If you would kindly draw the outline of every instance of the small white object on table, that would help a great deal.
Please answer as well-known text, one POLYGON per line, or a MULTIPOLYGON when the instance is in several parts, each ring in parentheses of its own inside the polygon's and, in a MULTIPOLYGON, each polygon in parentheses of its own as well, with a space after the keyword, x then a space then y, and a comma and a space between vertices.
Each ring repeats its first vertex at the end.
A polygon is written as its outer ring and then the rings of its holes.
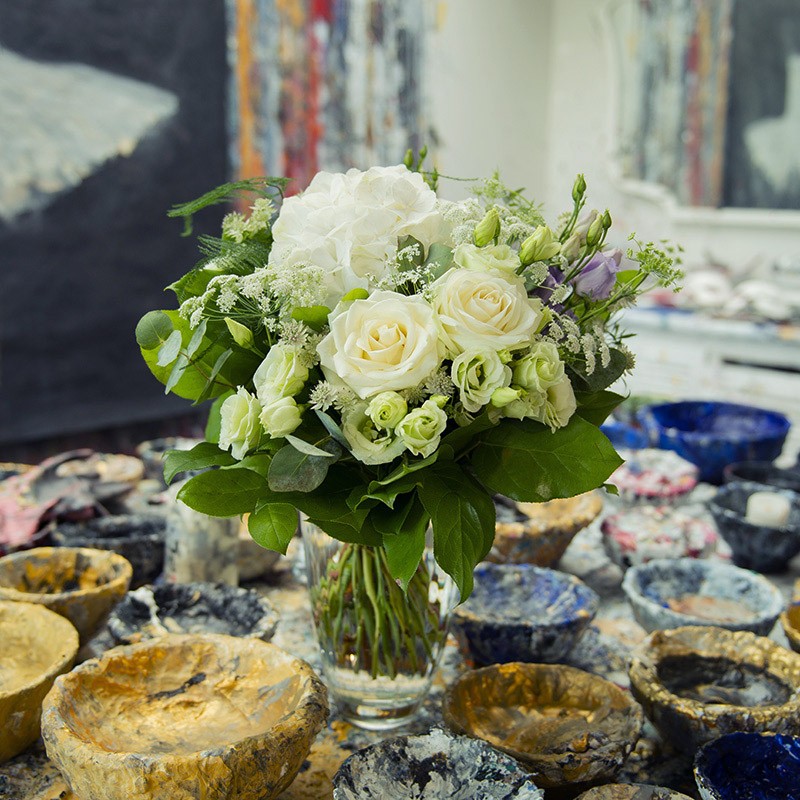
POLYGON ((757 491, 749 496, 746 507, 745 520, 753 524, 779 528, 785 526, 788 522, 791 505, 789 499, 783 495, 768 491, 757 491))

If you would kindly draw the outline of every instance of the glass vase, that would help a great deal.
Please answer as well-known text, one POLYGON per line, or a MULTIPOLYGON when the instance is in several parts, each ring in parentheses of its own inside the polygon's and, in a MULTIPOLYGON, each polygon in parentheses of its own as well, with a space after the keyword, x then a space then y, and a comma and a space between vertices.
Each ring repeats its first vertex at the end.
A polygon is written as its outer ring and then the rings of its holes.
POLYGON ((402 726, 411 720, 426 698, 446 640, 450 613, 458 600, 453 581, 436 565, 431 548, 427 548, 406 592, 391 578, 384 549, 339 542, 314 525, 303 520, 302 529, 312 613, 321 655, 324 678, 342 716, 354 725, 371 730, 387 730, 402 726))

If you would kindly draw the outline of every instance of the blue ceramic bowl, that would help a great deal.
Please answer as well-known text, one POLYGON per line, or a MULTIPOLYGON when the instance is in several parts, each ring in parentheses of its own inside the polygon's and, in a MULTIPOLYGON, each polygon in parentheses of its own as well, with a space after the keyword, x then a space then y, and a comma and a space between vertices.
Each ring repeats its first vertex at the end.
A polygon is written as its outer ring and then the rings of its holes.
POLYGON ((601 430, 617 449, 627 449, 632 450, 643 449, 649 447, 649 440, 647 434, 640 428, 628 423, 611 418, 601 426, 601 430))
POLYGON ((719 489, 715 496, 709 501, 709 508, 713 516, 720 535, 730 546, 734 562, 737 566, 766 573, 773 573, 785 570, 789 561, 800 552, 800 495, 789 490, 751 482, 742 481, 729 483, 719 489), (745 519, 747 501, 752 493, 770 491, 787 497, 792 505, 787 525, 782 527, 772 527, 752 523, 745 519))
POLYGON ((484 741, 464 736, 454 736, 440 729, 434 729, 429 734, 388 739, 360 750, 345 760, 333 779, 333 800, 387 800, 413 797, 422 800, 455 800, 459 798, 480 798, 484 800, 541 800, 544 796, 531 775, 512 757, 495 749, 484 741))
POLYGON ((800 800, 800 738, 787 736, 752 733, 732 733, 705 745, 698 753, 695 762, 695 777, 702 800, 800 800))
POLYGON ((557 571, 526 564, 516 565, 483 563, 474 571, 475 587, 469 599, 453 611, 452 626, 462 652, 478 666, 512 662, 557 663, 569 652, 594 618, 599 606, 599 596, 576 577, 557 571))
POLYGON ((784 607, 783 595, 773 584, 761 575, 728 564, 687 558, 679 559, 659 559, 629 569, 626 573, 622 586, 638 623, 649 632, 691 625, 701 625, 721 627, 730 630, 746 630, 764 636, 769 634, 784 607))
POLYGON ((729 464, 742 461, 772 461, 780 454, 790 427, 789 419, 780 413, 754 407, 714 401, 685 401, 647 406, 639 410, 639 418, 653 446, 674 451, 700 468, 700 480, 718 484, 723 481, 723 470, 729 464))

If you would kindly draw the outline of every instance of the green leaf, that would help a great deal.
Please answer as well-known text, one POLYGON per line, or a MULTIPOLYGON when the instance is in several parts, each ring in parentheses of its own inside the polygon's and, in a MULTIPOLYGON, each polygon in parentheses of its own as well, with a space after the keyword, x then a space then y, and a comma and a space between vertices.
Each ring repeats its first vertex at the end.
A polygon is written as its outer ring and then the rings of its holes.
POLYGON ((252 331, 246 326, 231 318, 225 316, 224 321, 230 333, 237 345, 246 349, 250 348, 253 343, 254 339, 252 331))
POLYGON ((426 534, 430 519, 416 493, 399 513, 387 514, 379 509, 374 510, 370 516, 376 529, 383 535, 383 544, 391 576, 400 582, 405 592, 421 560, 426 542, 426 534))
POLYGON ((169 317, 162 311, 150 311, 142 317, 136 327, 135 332, 136 341, 140 348, 147 350, 153 350, 160 347, 167 339, 173 331, 173 326, 169 317))
POLYGON ((248 516, 248 529, 253 540, 262 547, 285 554, 288 546, 297 531, 299 521, 297 509, 290 504, 270 502, 260 507, 248 516))
POLYGON ((317 331, 321 330, 328 323, 328 316, 331 310, 328 307, 320 305, 305 307, 295 307, 292 311, 292 318, 306 324, 313 329, 317 331))
POLYGON ((405 236, 398 241, 398 254, 405 248, 416 246, 416 254, 410 259, 403 256, 402 260, 398 259, 400 262, 400 270, 407 270, 420 266, 423 262, 424 254, 424 248, 421 242, 412 236, 405 236))
POLYGON ((180 381, 189 365, 189 358, 183 353, 179 355, 174 364, 165 385, 165 394, 168 394, 176 385, 180 381))
POLYGON ((186 350, 186 354, 190 357, 194 355, 198 350, 205 336, 207 328, 207 320, 203 319, 193 333, 186 350))
POLYGON ((164 460, 164 478, 167 484, 171 483, 176 475, 183 472, 202 470, 215 466, 229 466, 237 463, 231 454, 219 448, 216 444, 209 442, 201 442, 189 450, 173 450, 168 452, 164 460))
POLYGON ((425 262, 427 266, 435 263, 437 266, 431 270, 431 279, 434 280, 445 274, 451 267, 453 263, 453 253, 452 249, 440 243, 433 243, 430 248, 425 262))
POLYGON ((342 297, 341 302, 350 302, 361 299, 365 299, 369 297, 369 294, 367 290, 359 287, 353 289, 348 292, 342 297))
POLYGON ((603 389, 603 391, 592 393, 576 392, 575 394, 578 405, 577 414, 587 421, 597 426, 602 424, 619 404, 624 401, 626 397, 603 389))
POLYGON ((215 399, 209 411, 209 414, 204 433, 205 439, 210 443, 218 443, 219 439, 221 422, 221 407, 224 401, 234 393, 230 391, 215 399))
POLYGON ((401 463, 386 478, 370 482, 367 488, 367 493, 355 500, 354 507, 361 507, 370 500, 377 500, 390 508, 393 508, 397 497, 413 490, 424 478, 424 470, 433 465, 441 455, 441 447, 429 456, 415 461, 401 463))
POLYGON ((473 445, 477 436, 487 430, 493 429, 498 424, 491 420, 488 413, 484 411, 466 426, 457 428, 442 438, 440 448, 445 445, 449 446, 454 451, 456 458, 460 455, 460 451, 473 445))
POLYGON ((495 529, 495 508, 491 496, 454 462, 444 462, 431 469, 418 490, 421 501, 432 522, 434 541, 434 555, 437 562, 454 580, 459 588, 462 602, 471 594, 473 583, 473 570, 489 551, 493 542, 495 529))
POLYGON ((165 367, 173 363, 179 354, 182 342, 182 337, 180 331, 174 329, 164 343, 159 348, 157 362, 158 366, 165 367))
POLYGON ((349 444, 341 428, 331 416, 325 412, 315 408, 315 413, 326 430, 336 441, 346 449, 349 449, 349 444))
POLYGON ((298 437, 289 434, 284 437, 286 441, 301 453, 312 456, 316 456, 324 458, 336 458, 338 453, 332 452, 328 452, 313 445, 298 437))
POLYGON ((286 445, 274 455, 269 471, 269 488, 275 492, 311 492, 321 485, 327 474, 332 459, 305 454, 290 445, 286 445))
POLYGON ((204 472, 192 478, 184 484, 178 493, 177 498, 194 510, 213 516, 222 517, 234 516, 253 511, 263 497, 269 493, 267 481, 261 476, 251 470, 240 468, 231 468, 204 472))
POLYGON ((610 360, 607 367, 603 367, 598 363, 593 373, 588 376, 571 366, 567 367, 575 392, 596 392, 605 389, 617 381, 624 373, 628 364, 628 359, 620 350, 614 348, 610 349, 610 360))
POLYGON ((481 441, 472 454, 471 465, 478 479, 492 491, 519 501, 539 502, 574 496, 601 486, 619 465, 624 463, 600 429, 575 414, 566 427, 553 432, 539 423, 529 420, 507 420, 481 435, 481 441))
POLYGON ((266 479, 268 478, 268 473, 272 458, 271 454, 263 453, 257 453, 244 457, 239 464, 243 467, 249 469, 257 473, 266 479))

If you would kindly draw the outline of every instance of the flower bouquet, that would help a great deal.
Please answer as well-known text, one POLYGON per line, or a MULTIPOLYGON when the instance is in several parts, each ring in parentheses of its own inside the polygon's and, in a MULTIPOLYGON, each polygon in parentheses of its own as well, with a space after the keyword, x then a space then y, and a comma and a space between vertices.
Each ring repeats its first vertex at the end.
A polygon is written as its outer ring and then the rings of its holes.
POLYGON ((217 516, 248 514, 249 532, 260 545, 284 552, 303 512, 315 622, 326 676, 338 700, 358 719, 369 705, 375 718, 397 720, 416 706, 426 690, 446 632, 452 579, 462 600, 471 593, 473 568, 491 549, 495 527, 494 493, 533 502, 569 497, 601 486, 622 461, 598 426, 623 398, 607 388, 634 366, 614 313, 633 303, 646 282, 673 285, 679 276, 671 251, 632 240, 626 253, 606 247, 611 215, 585 209, 586 183, 581 175, 573 183, 571 208, 550 228, 535 205, 495 177, 477 185, 470 199, 454 203, 437 197, 439 175, 409 155, 403 165, 337 174, 319 173, 301 195, 283 198, 286 180, 265 178, 229 184, 170 212, 190 225, 194 212, 244 191, 257 195, 248 215, 232 212, 223 219, 221 238, 200 236, 200 263, 169 287, 177 296, 179 308, 146 313, 135 331, 144 359, 166 389, 197 403, 213 399, 204 444, 168 456, 164 475, 206 469, 183 485, 178 497, 194 510, 217 516))

